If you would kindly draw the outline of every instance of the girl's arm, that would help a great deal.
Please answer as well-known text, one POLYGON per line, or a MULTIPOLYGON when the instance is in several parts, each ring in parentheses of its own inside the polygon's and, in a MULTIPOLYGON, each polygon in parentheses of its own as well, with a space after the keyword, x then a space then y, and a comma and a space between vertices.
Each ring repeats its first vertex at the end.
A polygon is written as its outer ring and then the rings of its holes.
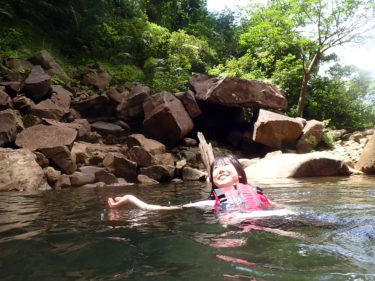
POLYGON ((129 203, 143 210, 173 210, 180 209, 183 207, 181 206, 164 206, 148 204, 143 201, 132 195, 124 195, 123 197, 119 197, 111 198, 108 199, 108 204, 110 208, 116 208, 129 203))
POLYGON ((189 203, 184 205, 176 206, 165 206, 148 204, 143 201, 132 195, 124 195, 123 197, 119 197, 111 198, 108 199, 108 205, 112 208, 116 208, 129 203, 143 210, 173 210, 191 207, 201 208, 205 209, 208 208, 212 208, 215 202, 214 200, 210 200, 200 201, 193 203, 189 203))

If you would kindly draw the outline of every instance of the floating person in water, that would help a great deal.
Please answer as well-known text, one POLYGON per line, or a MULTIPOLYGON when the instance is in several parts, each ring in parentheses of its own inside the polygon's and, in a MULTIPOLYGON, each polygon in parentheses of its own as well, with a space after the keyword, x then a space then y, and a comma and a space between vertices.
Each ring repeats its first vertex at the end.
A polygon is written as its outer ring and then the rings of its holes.
POLYGON ((190 207, 205 208, 211 208, 220 211, 245 210, 257 210, 275 208, 276 206, 265 196, 260 188, 251 186, 247 182, 246 174, 238 159, 231 155, 227 155, 215 159, 211 165, 210 172, 210 178, 212 185, 212 189, 210 195, 209 200, 205 200, 178 206, 167 206, 155 205, 146 203, 132 195, 125 195, 121 197, 109 198, 108 201, 108 205, 112 208, 116 208, 129 203, 143 210, 170 210, 190 207))

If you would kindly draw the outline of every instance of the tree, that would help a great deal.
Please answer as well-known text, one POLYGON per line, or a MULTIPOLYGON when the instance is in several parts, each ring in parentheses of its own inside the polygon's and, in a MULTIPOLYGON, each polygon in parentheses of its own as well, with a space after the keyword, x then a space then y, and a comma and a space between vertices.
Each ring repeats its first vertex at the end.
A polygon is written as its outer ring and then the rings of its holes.
POLYGON ((271 2, 278 5, 283 9, 287 8, 291 10, 291 16, 294 20, 296 25, 293 31, 298 34, 298 38, 297 43, 303 63, 303 79, 301 85, 297 110, 297 115, 302 117, 304 108, 308 84, 312 73, 317 70, 320 61, 323 54, 334 47, 350 43, 357 43, 363 40, 366 34, 375 27, 375 23, 373 19, 374 7, 374 1, 370 0, 333 0, 329 1, 323 0, 276 0, 271 2))
POLYGON ((375 104, 375 80, 368 72, 361 70, 353 66, 343 66, 336 64, 329 69, 328 76, 313 75, 309 84, 309 90, 314 92, 306 106, 306 118, 313 119, 324 120, 328 121, 330 126, 338 128, 344 128, 352 130, 375 126, 375 113, 372 109, 375 104))
POLYGON ((240 43, 247 54, 251 54, 252 58, 258 58, 258 65, 262 72, 266 72, 265 77, 273 77, 279 60, 286 56, 297 56, 300 61, 302 68, 299 96, 296 114, 302 117, 309 83, 312 74, 318 71, 321 61, 327 58, 327 51, 337 46, 352 43, 359 43, 375 26, 375 22, 373 18, 374 6, 374 0, 270 0, 266 5, 255 5, 250 8, 249 17, 243 23, 243 30, 240 35, 240 43))

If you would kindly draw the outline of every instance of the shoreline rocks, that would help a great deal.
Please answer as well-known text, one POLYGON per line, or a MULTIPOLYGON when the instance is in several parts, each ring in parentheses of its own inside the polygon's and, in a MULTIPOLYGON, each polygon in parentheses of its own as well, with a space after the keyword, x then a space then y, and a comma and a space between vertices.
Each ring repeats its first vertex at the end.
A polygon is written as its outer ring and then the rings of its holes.
POLYGON ((346 137, 341 131, 342 140, 336 142, 331 152, 341 159, 334 159, 314 151, 322 149, 325 131, 324 124, 318 121, 293 118, 267 110, 286 108, 287 102, 282 91, 269 83, 232 77, 215 77, 197 73, 190 80, 191 89, 175 94, 167 92, 155 93, 148 87, 135 83, 127 82, 121 85, 115 85, 110 74, 91 67, 75 75, 76 81, 72 84, 70 79, 48 52, 44 51, 27 61, 6 59, 4 69, 5 73, 0 74, 0 152, 4 172, 0 172, 0 189, 35 190, 39 184, 41 188, 58 188, 72 186, 96 186, 138 184, 153 184, 165 181, 205 180, 207 176, 204 169, 195 135, 200 130, 213 142, 215 156, 230 152, 252 163, 248 168, 249 177, 259 177, 267 171, 268 176, 283 177, 324 176, 350 174, 355 168, 365 173, 374 173, 373 141, 368 142, 369 137, 375 130, 362 134, 356 133, 346 137), (50 72, 65 76, 65 84, 51 86, 50 72), (28 184, 20 174, 29 168, 35 173, 28 184), (250 121, 242 120, 241 107, 249 107, 251 114, 250 121), (14 65, 23 70, 14 76, 14 65), (261 159, 269 151, 275 155, 261 159), (259 161, 253 158, 260 155, 259 161))

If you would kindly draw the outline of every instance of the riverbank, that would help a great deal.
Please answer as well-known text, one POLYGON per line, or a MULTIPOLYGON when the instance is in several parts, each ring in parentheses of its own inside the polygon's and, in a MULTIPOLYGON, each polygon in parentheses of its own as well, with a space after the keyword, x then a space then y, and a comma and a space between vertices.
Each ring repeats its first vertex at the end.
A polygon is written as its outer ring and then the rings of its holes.
POLYGON ((179 93, 155 92, 146 86, 131 82, 116 85, 110 74, 93 65, 73 72, 62 69, 48 52, 44 50, 25 60, 9 57, 4 60, 0 80, 0 165, 2 169, 0 190, 25 190, 88 186, 115 186, 133 184, 155 184, 160 182, 205 181, 207 177, 198 146, 197 132, 202 132, 213 145, 215 156, 231 153, 242 159, 249 177, 311 177, 345 175, 353 173, 372 173, 375 160, 371 147, 364 160, 360 159, 365 146, 372 146, 370 139, 375 130, 337 135, 338 141, 334 141, 334 134, 340 133, 327 130, 323 122, 289 117, 276 112, 288 106, 282 90, 267 82, 229 77, 219 77, 197 74, 191 77, 189 81, 191 88, 179 93), (244 109, 250 115, 247 120, 243 118, 244 109))

